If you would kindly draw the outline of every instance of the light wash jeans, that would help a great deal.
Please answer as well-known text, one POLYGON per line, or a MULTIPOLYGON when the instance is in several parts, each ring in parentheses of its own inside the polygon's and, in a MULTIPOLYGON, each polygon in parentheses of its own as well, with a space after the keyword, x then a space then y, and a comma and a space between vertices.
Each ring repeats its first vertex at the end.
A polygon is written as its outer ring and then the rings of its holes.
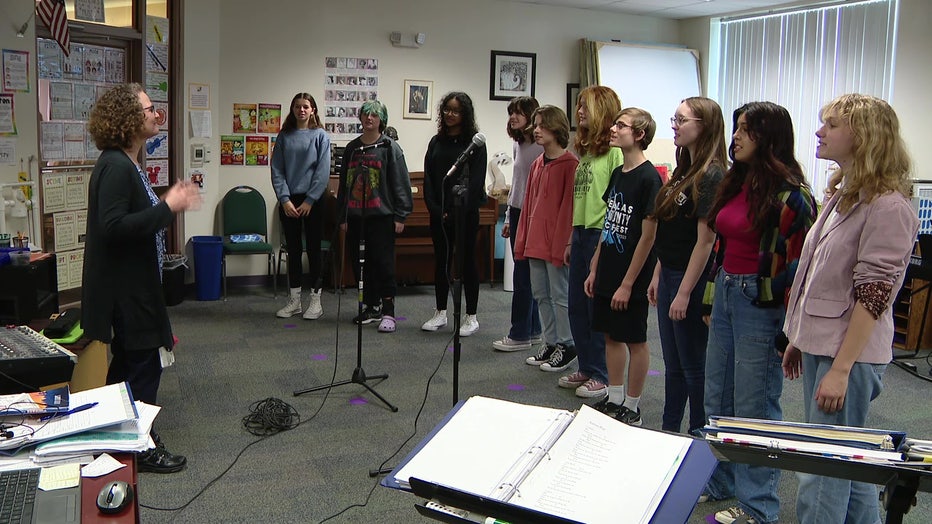
MULTIPOLYGON (((705 409, 707 416, 717 415, 782 420, 782 410, 779 403, 783 384, 782 361, 776 352, 774 341, 777 333, 781 330, 785 312, 782 307, 760 308, 751 304, 757 294, 757 275, 730 275, 721 270, 717 276, 706 360, 705 409)), ((761 523, 776 522, 779 516, 779 499, 776 492, 781 472, 777 469, 744 464, 720 463, 706 487, 709 493, 716 500, 736 496, 741 508, 761 523)))
POLYGON ((579 371, 584 374, 605 384, 608 384, 604 333, 592 331, 592 300, 584 293, 584 283, 589 273, 590 263, 601 236, 601 229, 588 229, 578 226, 573 229, 568 294, 569 320, 576 347, 579 371))
MULTIPOLYGON (((797 498, 797 519, 802 524, 874 524, 880 522, 877 485, 837 478, 798 473, 799 483, 797 498)), ((833 364, 833 358, 803 353, 802 362, 806 422, 865 427, 870 402, 880 394, 883 388, 882 377, 887 365, 879 364, 855 363, 849 375, 848 386, 842 410, 832 414, 827 414, 819 410, 817 403, 814 399, 816 388, 833 364)))
POLYGON ((559 343, 569 347, 574 346, 568 315, 567 290, 569 269, 565 266, 558 267, 539 259, 529 258, 531 288, 534 298, 537 302, 544 342, 550 346, 559 343))

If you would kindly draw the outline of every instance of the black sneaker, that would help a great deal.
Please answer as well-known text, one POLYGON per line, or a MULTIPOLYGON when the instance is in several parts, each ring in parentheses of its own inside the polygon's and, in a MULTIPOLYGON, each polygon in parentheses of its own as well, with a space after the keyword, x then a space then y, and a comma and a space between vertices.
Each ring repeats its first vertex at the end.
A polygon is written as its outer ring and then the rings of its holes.
POLYGON ((137 468, 139 472, 168 473, 173 473, 184 469, 186 462, 186 457, 172 454, 160 443, 157 447, 137 454, 137 468))
POLYGON ((366 305, 361 313, 352 319, 355 324, 367 324, 381 320, 381 313, 380 308, 376 308, 366 305))
POLYGON ((558 343, 555 348, 549 360, 540 365, 540 370, 548 372, 559 372, 565 370, 576 361, 577 355, 574 346, 566 346, 558 343))
POLYGON ((616 419, 626 424, 634 426, 642 426, 642 420, 640 414, 640 408, 638 408, 636 412, 626 407, 622 406, 619 412, 615 416, 616 419))
POLYGON ((534 366, 539 366, 549 361, 553 353, 557 347, 553 345, 546 344, 541 346, 537 354, 526 358, 526 364, 534 366))
POLYGON ((622 406, 608 401, 608 396, 606 395, 603 399, 591 405, 592 408, 602 413, 612 417, 616 417, 616 416, 622 408, 622 406))

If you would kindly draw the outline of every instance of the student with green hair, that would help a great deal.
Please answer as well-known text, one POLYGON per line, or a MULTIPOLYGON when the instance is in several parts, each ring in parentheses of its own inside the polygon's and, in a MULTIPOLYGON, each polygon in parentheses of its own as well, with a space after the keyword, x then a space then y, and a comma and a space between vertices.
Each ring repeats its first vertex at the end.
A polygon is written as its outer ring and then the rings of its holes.
POLYGON ((403 151, 396 141, 385 134, 388 118, 386 106, 377 100, 369 100, 362 104, 358 114, 363 133, 347 145, 344 152, 338 194, 339 223, 346 233, 355 275, 358 281, 362 268, 364 310, 353 320, 359 325, 379 321, 378 332, 393 333, 396 328, 394 300, 396 293, 395 266, 395 236, 403 231, 405 219, 412 212, 412 198, 411 185, 403 151), (363 268, 359 265, 360 238, 365 241, 365 262, 363 268))

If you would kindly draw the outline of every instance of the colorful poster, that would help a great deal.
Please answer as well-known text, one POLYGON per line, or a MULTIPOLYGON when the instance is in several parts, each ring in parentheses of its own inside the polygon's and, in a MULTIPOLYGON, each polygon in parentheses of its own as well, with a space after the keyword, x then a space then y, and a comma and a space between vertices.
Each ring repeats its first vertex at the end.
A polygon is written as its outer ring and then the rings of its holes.
POLYGON ((246 136, 245 147, 245 165, 257 165, 264 166, 269 164, 269 142, 267 136, 254 135, 246 136))
POLYGON ((205 180, 207 175, 203 169, 188 169, 189 176, 189 180, 193 183, 198 186, 199 192, 203 194, 206 190, 206 184, 205 180))
POLYGON ((84 45, 71 43, 70 55, 62 57, 62 78, 69 80, 84 80, 84 45))
POLYGON ((244 135, 221 135, 221 165, 244 165, 244 135))
POLYGON ((4 49, 2 61, 2 79, 3 91, 10 92, 29 92, 29 53, 26 51, 17 51, 4 49))
POLYGON ((151 186, 154 187, 165 187, 169 185, 169 164, 167 159, 147 159, 145 170, 151 186))
POLYGON ((152 101, 164 102, 168 102, 168 75, 164 73, 152 72, 151 71, 146 73, 146 92, 152 101))
POLYGON ((331 134, 331 140, 349 140, 361 133, 361 124, 357 116, 359 107, 366 101, 377 99, 379 82, 378 71, 378 58, 325 57, 325 87, 324 106, 320 110, 325 129, 331 134))
POLYGON ((75 0, 75 19, 101 23, 105 23, 105 17, 104 0, 75 0))
POLYGON ((0 135, 16 135, 17 133, 15 124, 14 103, 14 94, 0 94, 0 135))
POLYGON ((169 44, 169 21, 167 18, 151 16, 146 16, 146 42, 152 44, 150 43, 169 44))
POLYGON ((106 82, 111 83, 120 83, 124 82, 126 77, 125 64, 125 51, 121 49, 107 48, 105 54, 106 66, 105 64, 106 78, 106 82))
POLYGON ((105 65, 106 61, 105 54, 105 48, 96 46, 84 45, 84 79, 88 81, 99 82, 104 82, 106 78, 105 65))
POLYGON ((167 132, 159 132, 157 135, 146 140, 146 154, 148 158, 168 158, 168 136, 167 132))
POLYGON ((96 86, 92 84, 87 84, 75 83, 73 88, 74 104, 74 112, 73 119, 88 121, 90 111, 96 100, 97 93, 96 86))
POLYGON ((50 82, 49 89, 50 115, 49 120, 70 120, 74 119, 74 103, 73 84, 70 82, 50 82))
POLYGON ((168 45, 162 44, 146 44, 146 71, 166 72, 168 71, 169 57, 168 45))
POLYGON ((263 133, 276 134, 280 131, 281 125, 281 112, 282 108, 281 104, 266 104, 260 103, 258 106, 258 132, 263 133))
POLYGON ((153 102, 157 116, 157 120, 156 120, 160 130, 168 130, 169 126, 169 117, 168 104, 163 102, 153 102))
POLYGON ((232 131, 235 133, 248 133, 257 131, 257 104, 239 103, 233 103, 233 120, 232 131))
POLYGON ((37 66, 39 78, 56 80, 62 78, 62 54, 60 45, 54 40, 39 38, 37 41, 37 66))

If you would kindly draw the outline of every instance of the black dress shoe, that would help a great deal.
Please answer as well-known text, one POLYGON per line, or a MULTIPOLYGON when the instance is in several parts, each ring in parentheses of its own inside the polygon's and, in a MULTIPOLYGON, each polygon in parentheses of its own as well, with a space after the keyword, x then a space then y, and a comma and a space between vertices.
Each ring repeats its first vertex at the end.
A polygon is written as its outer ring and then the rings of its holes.
POLYGON ((157 447, 137 454, 137 468, 139 472, 170 473, 177 472, 185 468, 186 463, 186 458, 181 455, 175 455, 169 452, 162 444, 157 447))

